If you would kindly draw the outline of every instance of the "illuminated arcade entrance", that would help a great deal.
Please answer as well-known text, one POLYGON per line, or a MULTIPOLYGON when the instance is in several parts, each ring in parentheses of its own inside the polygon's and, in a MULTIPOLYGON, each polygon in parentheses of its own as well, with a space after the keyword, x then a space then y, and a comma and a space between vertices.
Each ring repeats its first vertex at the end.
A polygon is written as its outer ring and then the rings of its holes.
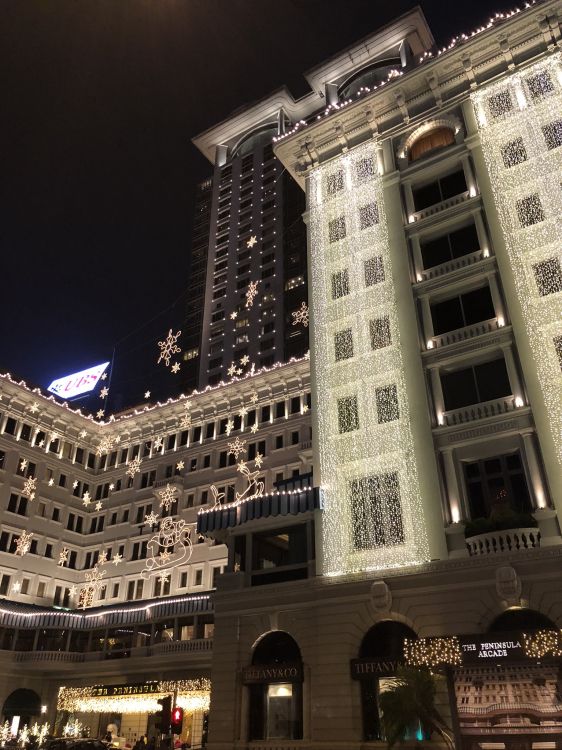
POLYGON ((157 747, 160 743, 161 730, 157 726, 157 714, 162 707, 158 700, 172 696, 173 704, 183 709, 183 720, 181 731, 173 737, 175 742, 186 743, 192 747, 200 747, 205 743, 206 719, 210 701, 210 682, 206 677, 191 680, 156 681, 137 684, 75 687, 60 687, 58 696, 55 729, 57 735, 103 737, 110 731, 113 746, 119 748, 132 747, 145 736, 149 739, 155 737, 157 747))

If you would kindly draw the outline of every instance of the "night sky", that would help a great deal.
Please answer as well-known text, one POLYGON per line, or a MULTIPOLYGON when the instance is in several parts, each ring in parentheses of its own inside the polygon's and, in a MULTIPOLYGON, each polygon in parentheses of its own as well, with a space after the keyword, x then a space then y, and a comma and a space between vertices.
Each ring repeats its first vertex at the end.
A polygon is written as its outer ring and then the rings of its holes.
MULTIPOLYGON (((179 377, 167 373, 160 384, 156 342, 171 327, 182 328, 189 269, 190 227, 195 184, 211 174, 211 167, 191 143, 191 138, 228 116, 230 112, 286 83, 295 97, 308 91, 301 73, 415 5, 401 0, 182 0, 3 0, 0 27, 0 89, 2 93, 0 186, 0 369, 44 388, 55 378, 111 358, 116 346, 113 394, 123 397, 111 407, 139 401, 148 387, 161 396, 178 393, 179 377)), ((438 43, 447 43, 453 34, 477 27, 495 12, 513 6, 480 1, 461 3, 428 0, 422 6, 438 43)))

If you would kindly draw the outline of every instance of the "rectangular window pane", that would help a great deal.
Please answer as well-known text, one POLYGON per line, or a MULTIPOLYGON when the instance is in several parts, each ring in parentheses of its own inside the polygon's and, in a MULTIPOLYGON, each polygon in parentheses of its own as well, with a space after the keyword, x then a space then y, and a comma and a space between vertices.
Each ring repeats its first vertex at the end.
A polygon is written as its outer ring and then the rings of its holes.
POLYGON ((532 268, 540 297, 562 291, 562 268, 559 258, 552 258, 533 265, 532 268))
POLYGON ((520 200, 516 201, 516 209, 519 220, 522 227, 526 227, 543 221, 545 217, 540 198, 537 192, 520 200))
POLYGON ((366 286, 370 286, 381 283, 385 280, 385 275, 382 257, 380 256, 376 256, 364 261, 364 266, 365 282, 366 286))
POLYGON ((373 350, 383 348, 389 346, 391 343, 391 336, 389 318, 387 315, 382 317, 369 321, 371 347, 373 350))
POLYGON ((349 279, 348 270, 345 269, 332 275, 332 298, 337 299, 342 297, 348 295, 350 291, 349 286, 349 279))
POLYGON ((373 202, 359 208, 360 228, 363 229, 379 224, 379 214, 378 205, 374 202, 373 202))
POLYGON ((367 477, 352 481, 350 485, 353 537, 355 549, 369 549, 386 546, 391 546, 404 543, 404 534, 400 502, 399 481, 397 473, 394 472, 377 476, 367 477))
POLYGON ((385 423, 399 419, 399 409, 397 392, 397 388, 395 384, 375 389, 375 396, 378 418, 378 423, 385 423))
POLYGON ((349 358, 353 357, 353 340, 351 327, 342 331, 335 333, 335 357, 336 361, 340 361, 349 358))
POLYGON ((329 239, 330 243, 338 241, 346 237, 346 225, 345 216, 341 216, 329 222, 328 227, 329 239))
POLYGON ((527 153, 522 138, 520 137, 509 142, 501 149, 501 153, 505 168, 508 168, 521 163, 527 160, 527 153))
POLYGON ((341 398, 337 400, 338 416, 338 427, 340 433, 350 432, 359 428, 358 409, 357 396, 351 396, 349 397, 341 398))

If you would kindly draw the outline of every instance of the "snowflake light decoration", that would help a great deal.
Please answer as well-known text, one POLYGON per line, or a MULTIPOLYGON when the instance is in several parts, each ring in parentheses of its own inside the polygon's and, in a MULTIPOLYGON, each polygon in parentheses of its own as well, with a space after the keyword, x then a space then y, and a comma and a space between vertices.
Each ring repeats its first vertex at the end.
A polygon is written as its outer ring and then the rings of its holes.
POLYGON ((228 453, 234 455, 235 459, 237 460, 240 454, 246 452, 246 441, 241 441, 239 437, 236 437, 234 441, 227 443, 228 453))
POLYGON ((30 501, 34 500, 36 494, 37 486, 37 478, 31 476, 26 479, 22 492, 23 496, 28 498, 30 501))
POLYGON ((246 244, 247 247, 250 248, 255 247, 253 246, 257 244, 257 237, 256 235, 252 235, 248 240, 246 244))
POLYGON ((193 549, 191 534, 196 524, 187 524, 182 518, 175 521, 171 518, 164 518, 161 523, 158 531, 147 543, 148 555, 144 568, 140 575, 146 580, 154 573, 162 574, 163 569, 169 570, 188 561, 191 557, 193 549))
POLYGON ((98 563, 96 564, 91 571, 85 573, 86 584, 80 591, 78 602, 78 606, 83 609, 92 606, 95 602, 97 596, 100 591, 105 588, 105 584, 102 584, 102 580, 105 575, 106 571, 100 571, 98 563))
POLYGON ((69 548, 65 547, 63 547, 59 554, 59 557, 57 565, 61 567, 63 567, 68 560, 69 554, 69 548))
POLYGON ((142 459, 137 456, 137 457, 131 460, 126 471, 126 475, 133 479, 135 475, 140 472, 140 467, 142 463, 142 459))
POLYGON ((179 424, 180 428, 184 429, 188 429, 191 425, 191 416, 187 413, 185 413, 181 418, 179 424))
POLYGON ((230 436, 230 435, 234 428, 234 422, 230 417, 227 421, 225 428, 225 434, 228 436, 226 437, 230 436))
POLYGON ((170 509, 172 505, 177 498, 178 492, 177 488, 167 483, 165 488, 157 492, 157 495, 160 501, 160 507, 163 507, 166 512, 170 509))
POLYGON ((101 456, 110 452, 114 446, 116 441, 114 437, 108 435, 103 437, 99 444, 96 448, 96 455, 101 456))
POLYGON ((23 458, 25 459, 21 459, 20 463, 20 467, 19 467, 22 472, 27 468, 28 463, 27 459, 23 458))
POLYGON ((20 535, 16 540, 16 550, 15 554, 23 557, 30 550, 33 533, 29 533, 23 530, 20 535))
POLYGON ((177 344, 178 339, 181 334, 181 329, 175 334, 172 333, 172 329, 170 329, 166 339, 158 342, 158 346, 160 349, 160 354, 156 364, 158 364, 162 361, 164 361, 166 367, 169 367, 172 356, 181 352, 181 348, 177 344))
POLYGON ((12 736, 12 734, 9 722, 6 720, 4 724, 0 728, 0 745, 5 746, 8 741, 12 736))
POLYGON ((309 323, 309 309, 305 301, 303 301, 300 308, 296 311, 291 313, 293 320, 292 326, 297 326, 300 322, 304 327, 308 327, 309 323))
POLYGON ((156 452, 157 451, 161 450, 163 446, 163 437, 159 437, 154 441, 153 448, 156 452))
POLYGON ((257 295, 257 288, 259 281, 250 281, 247 289, 245 294, 246 300, 245 307, 248 309, 253 306, 254 300, 257 295))
POLYGON ((152 510, 149 514, 145 515, 145 524, 152 526, 155 526, 157 522, 158 518, 158 514, 154 513, 152 510))
POLYGON ((100 398, 104 399, 105 398, 106 398, 109 392, 109 390, 107 387, 103 387, 100 391, 99 394, 100 398))
POLYGON ((29 409, 33 414, 37 413, 38 410, 39 412, 39 406, 38 402, 35 401, 29 408, 29 409))
POLYGON ((22 748, 26 747, 29 741, 30 737, 30 732, 28 728, 27 724, 19 731, 18 738, 18 743, 22 748))

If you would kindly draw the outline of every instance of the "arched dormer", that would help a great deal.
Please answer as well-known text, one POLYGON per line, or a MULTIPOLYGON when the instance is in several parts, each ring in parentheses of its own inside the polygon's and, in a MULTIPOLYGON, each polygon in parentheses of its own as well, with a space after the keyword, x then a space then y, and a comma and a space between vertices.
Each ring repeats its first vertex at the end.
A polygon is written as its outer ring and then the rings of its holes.
POLYGON ((371 89, 387 79, 389 74, 392 70, 400 69, 403 66, 399 57, 394 57, 377 61, 355 72, 342 83, 338 87, 338 100, 343 101, 354 97, 363 89, 371 89))
POLYGON ((243 156, 254 151, 256 148, 265 146, 272 143, 274 136, 278 135, 278 124, 276 122, 266 124, 245 134, 235 145, 232 149, 232 158, 243 156))
POLYGON ((459 118, 453 114, 429 120, 418 126, 400 141, 397 152, 398 162, 402 166, 420 159, 440 149, 445 148, 456 143, 460 143, 464 137, 464 128, 459 118))

